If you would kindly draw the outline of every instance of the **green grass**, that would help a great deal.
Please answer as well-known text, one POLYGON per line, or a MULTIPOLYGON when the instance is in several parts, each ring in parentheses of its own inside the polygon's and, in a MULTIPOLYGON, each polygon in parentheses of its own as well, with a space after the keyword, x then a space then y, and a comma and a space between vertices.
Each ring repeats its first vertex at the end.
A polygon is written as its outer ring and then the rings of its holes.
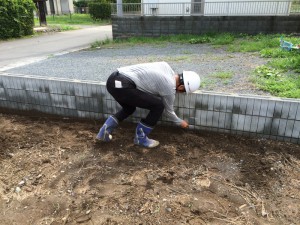
MULTIPOLYGON (((111 20, 98 20, 96 21, 91 18, 89 14, 69 14, 65 15, 50 15, 46 17, 47 25, 52 26, 52 25, 61 26, 75 26, 76 28, 76 25, 103 25, 112 23, 109 21, 111 20)), ((35 18, 35 26, 39 26, 40 25, 39 20, 38 18, 35 18)))
POLYGON ((283 70, 281 70, 273 68, 266 66, 263 66, 256 68, 254 77, 253 78, 254 81, 262 90, 270 92, 273 95, 281 97, 294 98, 299 98, 300 96, 300 79, 299 74, 287 74, 283 73, 283 70))
POLYGON ((232 78, 234 74, 231 72, 217 72, 212 75, 213 76, 220 79, 224 80, 226 79, 230 79, 232 78))
MULTIPOLYGON (((126 39, 111 41, 100 42, 93 44, 94 48, 105 45, 112 46, 124 46, 148 44, 161 45, 169 43, 200 44, 207 43, 216 47, 221 47, 230 52, 253 52, 258 54, 262 57, 269 59, 269 62, 262 68, 257 68, 253 73, 252 81, 262 90, 270 92, 274 96, 294 98, 300 98, 300 50, 287 51, 280 48, 280 38, 283 34, 274 34, 266 35, 260 34, 256 35, 221 33, 207 33, 209 34, 197 35, 179 35, 163 36, 155 38, 145 37, 134 37, 126 39)), ((213 86, 215 82, 221 81, 227 84, 234 74, 227 72, 218 72, 212 76, 214 79, 210 81, 204 81, 203 86, 213 86)), ((300 45, 300 38, 288 35, 284 35, 284 40, 300 45)), ((184 57, 176 60, 188 60, 188 57, 184 57)))

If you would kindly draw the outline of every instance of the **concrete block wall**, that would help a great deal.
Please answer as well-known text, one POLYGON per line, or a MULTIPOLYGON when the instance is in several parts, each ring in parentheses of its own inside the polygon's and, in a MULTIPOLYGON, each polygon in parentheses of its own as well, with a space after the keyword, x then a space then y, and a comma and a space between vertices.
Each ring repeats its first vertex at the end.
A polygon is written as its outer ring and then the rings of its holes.
POLYGON ((265 33, 300 33, 300 15, 292 15, 290 16, 144 16, 118 17, 116 16, 112 17, 112 23, 113 37, 114 39, 135 36, 157 37, 163 35, 186 34, 201 34, 209 32, 228 32, 252 34, 265 33))
MULTIPOLYGON (((178 116, 188 121, 190 125, 190 129, 202 130, 250 136, 257 136, 300 144, 300 99, 284 99, 260 96, 234 95, 227 95, 223 93, 204 92, 198 91, 197 93, 189 94, 177 94, 175 102, 175 111, 178 116)), ((69 117, 91 119, 104 119, 121 108, 110 95, 107 91, 104 82, 97 82, 73 80, 53 78, 46 79, 43 77, 0 73, 0 111, 14 110, 33 113, 43 113, 65 117, 69 117)), ((142 109, 138 109, 129 120, 135 122, 147 115, 147 110, 142 109)), ((167 125, 173 124, 163 115, 159 123, 167 125)))

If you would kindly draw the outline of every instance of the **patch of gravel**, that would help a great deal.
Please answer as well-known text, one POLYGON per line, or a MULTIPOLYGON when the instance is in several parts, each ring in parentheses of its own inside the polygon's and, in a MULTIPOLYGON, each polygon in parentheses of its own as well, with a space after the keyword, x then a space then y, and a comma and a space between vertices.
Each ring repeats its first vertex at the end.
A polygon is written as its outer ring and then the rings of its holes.
POLYGON ((52 56, 45 60, 28 65, 8 70, 7 72, 29 75, 36 75, 40 76, 65 78, 82 80, 105 81, 109 75, 119 67, 133 64, 158 61, 167 61, 175 71, 179 73, 183 70, 192 70, 199 73, 204 85, 200 90, 242 94, 269 95, 257 89, 249 80, 250 77, 256 67, 267 63, 266 59, 262 58, 256 53, 232 53, 220 48, 215 48, 206 44, 198 44, 194 45, 188 44, 172 44, 162 45, 149 45, 125 46, 114 48, 102 48, 94 50, 86 50, 60 55, 52 56), (215 74, 219 72, 230 72, 234 76, 227 80, 216 78, 215 74))

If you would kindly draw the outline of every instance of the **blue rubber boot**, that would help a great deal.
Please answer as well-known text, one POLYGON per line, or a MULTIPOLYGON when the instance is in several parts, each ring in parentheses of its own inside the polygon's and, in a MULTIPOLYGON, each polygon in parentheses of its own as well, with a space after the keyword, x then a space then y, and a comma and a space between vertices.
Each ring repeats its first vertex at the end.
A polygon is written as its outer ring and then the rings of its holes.
POLYGON ((112 137, 111 132, 112 134, 113 129, 117 127, 118 125, 118 120, 112 116, 110 116, 105 122, 103 126, 100 129, 98 135, 97 133, 96 139, 101 140, 105 142, 107 142, 111 141, 112 137))
POLYGON ((154 128, 149 127, 145 125, 140 122, 137 126, 136 128, 136 132, 134 140, 134 142, 137 146, 138 145, 149 148, 153 148, 159 145, 159 142, 155 140, 151 139, 150 139, 147 137, 152 130, 154 128))

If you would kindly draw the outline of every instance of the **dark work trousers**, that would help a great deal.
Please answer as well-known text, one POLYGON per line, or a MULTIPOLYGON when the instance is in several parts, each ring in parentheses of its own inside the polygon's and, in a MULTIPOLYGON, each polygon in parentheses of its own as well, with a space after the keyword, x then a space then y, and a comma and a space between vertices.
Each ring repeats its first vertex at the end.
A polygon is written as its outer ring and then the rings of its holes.
POLYGON ((141 121, 142 123, 151 127, 155 126, 162 114, 164 109, 164 106, 160 97, 155 96, 137 89, 135 83, 130 79, 122 75, 117 72, 113 72, 109 77, 107 81, 106 86, 108 91, 120 105, 121 105, 122 109, 114 115, 120 122, 128 117, 135 112, 136 108, 137 107, 150 110, 150 111, 145 119, 144 117, 141 121))

